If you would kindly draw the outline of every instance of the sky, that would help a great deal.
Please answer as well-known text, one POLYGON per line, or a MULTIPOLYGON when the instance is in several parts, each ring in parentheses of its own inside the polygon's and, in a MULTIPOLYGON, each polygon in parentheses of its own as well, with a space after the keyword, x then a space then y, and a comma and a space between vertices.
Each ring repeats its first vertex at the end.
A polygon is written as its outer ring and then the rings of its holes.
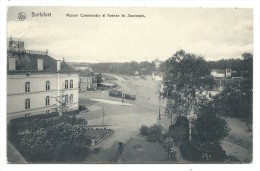
POLYGON ((182 49, 189 53, 201 55, 207 60, 214 60, 236 58, 240 58, 244 52, 253 52, 253 9, 221 8, 146 8, 127 8, 67 7, 9 7, 8 11, 7 28, 7 38, 11 37, 16 40, 25 41, 25 49, 46 51, 44 50, 48 49, 49 55, 56 59, 61 59, 64 57, 66 61, 75 62, 109 62, 150 61, 157 59, 165 60, 172 56, 175 52, 182 49), (42 12, 51 13, 51 17, 32 17, 31 12, 42 12), (143 15, 146 17, 108 17, 107 14, 114 15, 128 14, 135 15, 143 15), (26 20, 20 21, 17 17, 20 12, 26 13, 26 20), (99 14, 101 17, 80 17, 80 14, 99 14), (66 17, 66 14, 78 14, 78 17, 66 17), (107 17, 102 17, 103 13, 107 17))

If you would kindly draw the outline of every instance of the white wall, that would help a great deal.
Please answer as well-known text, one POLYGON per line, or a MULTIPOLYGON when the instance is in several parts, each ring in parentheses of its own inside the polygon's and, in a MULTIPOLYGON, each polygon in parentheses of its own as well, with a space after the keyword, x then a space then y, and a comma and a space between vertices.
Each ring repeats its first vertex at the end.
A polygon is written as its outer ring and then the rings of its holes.
POLYGON ((30 113, 31 115, 40 114, 44 114, 48 110, 52 110, 56 102, 54 98, 50 98, 50 105, 46 107, 46 96, 57 97, 59 93, 58 88, 61 89, 64 87, 65 80, 68 80, 69 84, 71 79, 73 81, 73 88, 70 88, 70 83, 68 89, 64 90, 64 94, 68 94, 68 96, 73 93, 73 102, 70 106, 70 110, 78 110, 78 74, 59 73, 32 73, 27 77, 25 72, 25 75, 20 73, 15 75, 8 75, 7 80, 7 108, 8 120, 11 118, 23 117, 25 114, 30 113), (30 100, 30 109, 25 111, 25 101, 28 97, 30 100), (26 93, 25 90, 25 83, 30 81, 30 92, 26 93), (50 81, 50 90, 46 91, 46 81, 50 81), (60 84, 58 87, 58 83, 60 84))

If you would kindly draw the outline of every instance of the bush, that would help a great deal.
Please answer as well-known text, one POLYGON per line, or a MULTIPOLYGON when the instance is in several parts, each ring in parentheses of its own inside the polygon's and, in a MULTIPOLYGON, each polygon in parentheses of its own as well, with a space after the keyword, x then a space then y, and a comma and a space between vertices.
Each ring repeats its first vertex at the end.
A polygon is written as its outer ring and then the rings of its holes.
POLYGON ((75 161, 80 161, 84 159, 88 153, 88 148, 85 147, 85 129, 78 126, 65 123, 58 123, 60 124, 50 125, 45 128, 39 128, 29 134, 22 136, 21 140, 19 144, 19 150, 23 155, 29 162, 52 162, 75 161))
POLYGON ((219 143, 215 142, 199 142, 193 141, 191 142, 187 142, 181 145, 180 148, 181 153, 184 158, 191 161, 210 162, 224 162, 224 161, 226 158, 226 154, 224 150, 222 148, 219 143))
POLYGON ((236 156, 231 155, 227 155, 225 160, 223 161, 226 163, 236 163, 240 162, 236 156))
POLYGON ((87 146, 90 146, 92 142, 90 138, 86 138, 86 141, 85 142, 87 146))
POLYGON ((162 129, 161 126, 158 125, 154 125, 150 127, 149 126, 148 131, 147 140, 153 142, 160 142, 162 139, 163 135, 161 129, 162 129))
POLYGON ((187 142, 185 143, 180 146, 180 150, 183 157, 184 158, 190 161, 200 161, 202 155, 200 149, 199 151, 198 146, 196 142, 187 142))
POLYGON ((144 136, 148 135, 148 127, 143 125, 142 125, 140 129, 139 128, 140 134, 140 135, 144 135, 144 136))
POLYGON ((173 138, 173 139, 178 142, 175 143, 182 143, 188 141, 189 137, 189 123, 187 118, 183 116, 179 116, 181 117, 178 117, 176 123, 172 125, 170 125, 169 130, 167 134, 168 136, 173 138))
POLYGON ((79 105, 79 112, 86 110, 88 109, 83 105, 79 105))

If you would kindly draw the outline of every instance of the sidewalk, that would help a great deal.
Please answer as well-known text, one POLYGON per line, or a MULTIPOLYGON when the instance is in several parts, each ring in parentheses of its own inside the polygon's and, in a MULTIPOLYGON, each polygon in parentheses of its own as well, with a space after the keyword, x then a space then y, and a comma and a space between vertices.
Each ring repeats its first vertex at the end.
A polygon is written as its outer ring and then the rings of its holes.
POLYGON ((17 149, 8 141, 7 144, 7 162, 10 164, 27 164, 27 162, 17 149))

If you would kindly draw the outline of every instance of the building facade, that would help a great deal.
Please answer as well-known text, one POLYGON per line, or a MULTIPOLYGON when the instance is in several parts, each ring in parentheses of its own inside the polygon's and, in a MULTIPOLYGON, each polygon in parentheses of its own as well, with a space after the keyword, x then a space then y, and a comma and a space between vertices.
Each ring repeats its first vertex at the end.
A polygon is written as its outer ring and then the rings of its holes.
POLYGON ((55 112, 59 112, 60 106, 56 99, 63 100, 66 104, 67 110, 71 111, 74 110, 78 110, 78 87, 79 77, 77 72, 66 69, 63 69, 61 61, 57 61, 50 57, 46 54, 42 54, 24 53, 22 54, 16 51, 8 51, 8 61, 7 84, 7 118, 9 122, 12 119, 20 117, 24 117, 41 114, 45 114, 55 112), (27 58, 27 63, 23 64, 26 68, 20 66, 23 58, 27 58), (46 68, 46 63, 50 66, 46 68), (54 68, 53 66, 57 66, 54 68))
POLYGON ((230 78, 231 76, 232 70, 230 69, 222 70, 216 69, 212 69, 211 71, 211 75, 216 78, 230 78))

